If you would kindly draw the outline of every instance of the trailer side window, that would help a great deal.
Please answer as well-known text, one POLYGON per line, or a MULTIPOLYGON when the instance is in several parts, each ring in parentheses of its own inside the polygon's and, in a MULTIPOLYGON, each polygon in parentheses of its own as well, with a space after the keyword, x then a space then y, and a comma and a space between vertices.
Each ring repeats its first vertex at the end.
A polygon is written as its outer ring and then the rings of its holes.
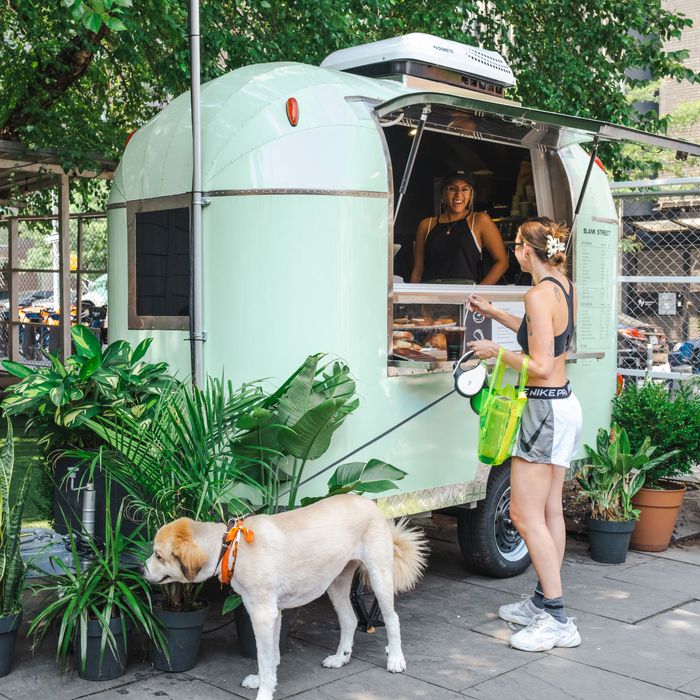
POLYGON ((187 206, 134 212, 130 234, 130 284, 129 323, 130 328, 169 329, 184 329, 188 328, 190 284, 190 217, 189 208, 187 206))

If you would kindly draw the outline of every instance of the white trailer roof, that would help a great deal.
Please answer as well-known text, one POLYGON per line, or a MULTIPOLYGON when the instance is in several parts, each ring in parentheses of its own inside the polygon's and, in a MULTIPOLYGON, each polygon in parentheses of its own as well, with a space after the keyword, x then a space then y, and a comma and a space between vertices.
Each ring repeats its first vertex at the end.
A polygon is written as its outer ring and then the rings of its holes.
POLYGON ((340 50, 331 54, 322 62, 321 67, 339 70, 350 70, 366 66, 394 61, 410 60, 445 68, 467 75, 480 77, 506 87, 513 87, 516 83, 513 73, 501 55, 495 52, 422 33, 413 33, 406 35, 340 50))

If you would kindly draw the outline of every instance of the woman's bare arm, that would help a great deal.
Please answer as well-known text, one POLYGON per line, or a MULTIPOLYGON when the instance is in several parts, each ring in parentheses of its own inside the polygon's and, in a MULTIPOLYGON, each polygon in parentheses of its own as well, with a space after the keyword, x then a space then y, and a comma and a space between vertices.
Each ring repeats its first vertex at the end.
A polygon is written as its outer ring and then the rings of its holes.
POLYGON ((425 242, 430 229, 430 225, 434 217, 429 217, 421 221, 418 227, 415 240, 413 253, 414 257, 414 263, 410 278, 410 283, 421 283, 424 269, 424 258, 425 242))
POLYGON ((497 284, 508 269, 509 265, 507 254, 500 232, 487 212, 481 212, 475 215, 475 230, 478 234, 480 238, 482 246, 488 250, 493 260, 493 264, 488 272, 480 282, 481 285, 497 284))

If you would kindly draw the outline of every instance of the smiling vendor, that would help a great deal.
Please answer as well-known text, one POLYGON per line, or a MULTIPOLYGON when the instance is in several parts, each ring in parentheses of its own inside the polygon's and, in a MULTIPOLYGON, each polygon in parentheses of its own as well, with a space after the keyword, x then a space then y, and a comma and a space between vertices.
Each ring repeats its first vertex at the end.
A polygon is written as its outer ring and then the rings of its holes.
POLYGON ((416 235, 414 254, 414 264, 410 279, 411 283, 497 284, 508 268, 507 254, 499 231, 487 212, 473 212, 475 196, 472 178, 463 171, 457 170, 444 177, 442 189, 442 213, 437 217, 427 217, 420 222, 416 235), (482 251, 486 247, 493 260, 492 266, 484 274, 482 251))

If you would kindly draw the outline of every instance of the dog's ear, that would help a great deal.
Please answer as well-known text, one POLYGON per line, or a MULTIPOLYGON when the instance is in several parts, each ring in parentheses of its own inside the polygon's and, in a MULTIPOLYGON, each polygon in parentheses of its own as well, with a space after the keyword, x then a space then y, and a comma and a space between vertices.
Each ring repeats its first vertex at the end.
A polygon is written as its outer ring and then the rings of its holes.
POLYGON ((207 562, 207 558, 193 538, 190 520, 182 519, 177 521, 179 526, 176 531, 173 543, 172 554, 179 562, 184 577, 189 581, 194 581, 202 567, 207 562))

